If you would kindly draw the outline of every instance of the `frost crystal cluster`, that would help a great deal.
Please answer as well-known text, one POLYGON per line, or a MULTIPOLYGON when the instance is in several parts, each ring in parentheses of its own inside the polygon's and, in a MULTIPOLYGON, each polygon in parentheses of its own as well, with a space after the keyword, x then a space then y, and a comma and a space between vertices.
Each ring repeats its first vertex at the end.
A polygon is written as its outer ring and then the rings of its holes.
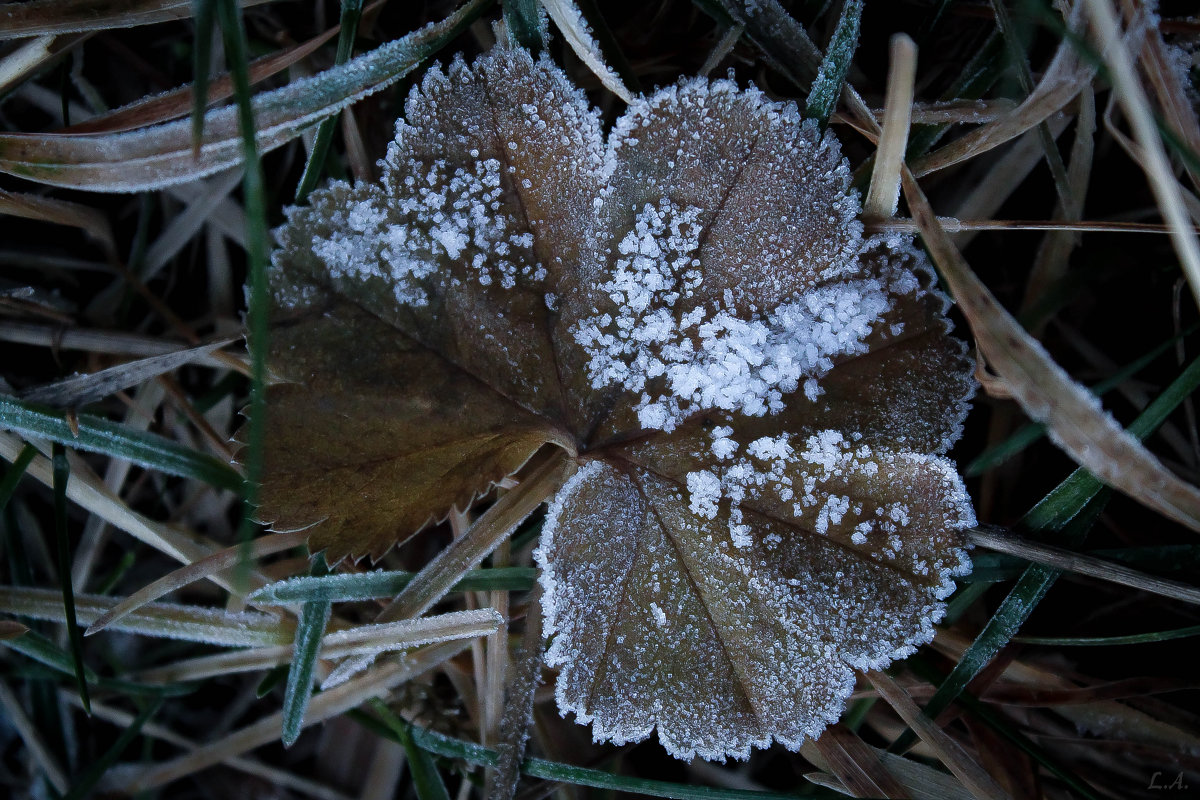
POLYGON ((334 559, 381 553, 455 507, 463 508, 549 443, 567 450, 580 467, 552 499, 538 550, 559 708, 614 742, 638 741, 656 731, 664 747, 679 758, 742 756, 775 740, 794 749, 839 716, 858 669, 880 667, 931 639, 945 597, 966 565, 960 532, 975 521, 958 473, 943 455, 958 436, 973 382, 962 345, 951 338, 925 257, 904 237, 864 237, 846 163, 833 136, 800 119, 796 109, 725 81, 687 80, 634 101, 606 136, 584 97, 550 60, 501 47, 473 62, 431 70, 411 95, 377 183, 333 183, 290 211, 271 270, 274 330, 269 358, 282 382, 271 389, 262 513, 281 528, 316 524, 309 544, 334 559))

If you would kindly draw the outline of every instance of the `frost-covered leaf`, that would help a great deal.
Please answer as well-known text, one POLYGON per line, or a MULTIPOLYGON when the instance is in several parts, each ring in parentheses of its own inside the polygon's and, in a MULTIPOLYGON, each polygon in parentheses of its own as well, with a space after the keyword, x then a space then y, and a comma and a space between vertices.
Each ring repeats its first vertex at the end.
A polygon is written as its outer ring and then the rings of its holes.
POLYGON ((411 96, 378 185, 331 184, 289 217, 274 264, 272 366, 288 381, 271 389, 264 513, 291 527, 315 523, 310 544, 338 557, 380 552, 517 468, 545 442, 560 446, 583 464, 552 501, 539 550, 560 709, 594 725, 595 737, 634 742, 656 729, 664 745, 679 757, 743 756, 774 739, 795 748, 839 715, 857 669, 880 667, 929 640, 954 576, 966 568, 960 533, 975 520, 957 472, 943 455, 958 437, 973 383, 963 346, 951 338, 925 257, 902 237, 864 239, 846 164, 833 137, 785 106, 728 82, 687 81, 635 100, 605 140, 594 112, 548 58, 500 47, 476 61, 430 72, 411 96))
POLYGON ((328 548, 330 561, 367 552, 375 556, 518 469, 543 442, 564 439, 570 411, 559 381, 548 291, 586 247, 592 198, 599 192, 602 167, 599 123, 578 92, 548 61, 535 62, 521 51, 498 50, 471 70, 459 60, 445 74, 431 70, 407 103, 407 115, 383 163, 383 185, 336 183, 312 194, 308 208, 292 209, 271 274, 276 330, 272 337, 270 365, 289 382, 270 389, 262 516, 282 529, 328 520, 313 533, 314 548, 328 548))

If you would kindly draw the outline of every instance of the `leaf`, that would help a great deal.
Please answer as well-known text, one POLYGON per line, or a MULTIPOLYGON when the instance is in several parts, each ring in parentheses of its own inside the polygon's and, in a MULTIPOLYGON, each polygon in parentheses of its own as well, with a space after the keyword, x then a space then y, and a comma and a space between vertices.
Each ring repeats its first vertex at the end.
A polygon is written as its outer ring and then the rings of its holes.
MULTIPOLYGON (((594 111, 548 57, 499 46, 469 66, 460 59, 428 74, 410 96, 378 184, 330 184, 288 215, 271 273, 273 327, 269 361, 286 382, 270 389, 263 515, 291 527, 314 525, 309 544, 332 560, 385 550, 518 469, 544 444, 557 445, 580 466, 547 457, 483 518, 538 480, 565 481, 551 502, 537 552, 560 709, 593 724, 596 738, 636 742, 653 731, 678 758, 740 756, 776 740, 794 749, 839 716, 858 669, 879 668, 929 640, 955 576, 968 568, 960 533, 975 520, 961 481, 944 454, 958 437, 973 383, 963 344, 951 339, 928 261, 902 236, 865 238, 837 141, 795 110, 725 81, 689 80, 634 100, 605 141, 594 111)), ((468 532, 424 569, 384 615, 417 615, 478 559, 450 557, 477 546, 468 532), (417 602, 406 597, 417 584, 437 584, 417 602)), ((487 534, 492 545, 525 517, 524 510, 487 534)))

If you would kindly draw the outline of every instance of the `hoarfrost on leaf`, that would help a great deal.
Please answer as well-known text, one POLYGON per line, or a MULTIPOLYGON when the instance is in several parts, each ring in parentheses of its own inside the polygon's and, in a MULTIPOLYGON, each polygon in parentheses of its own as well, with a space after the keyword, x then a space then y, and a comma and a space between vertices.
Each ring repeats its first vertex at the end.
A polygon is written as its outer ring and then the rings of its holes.
POLYGON ((546 442, 562 447, 582 465, 551 500, 538 550, 558 707, 592 726, 595 738, 634 742, 654 733, 676 757, 743 757, 774 740, 794 749, 839 716, 858 669, 880 667, 930 639, 944 599, 966 564, 959 533, 975 520, 960 479, 944 453, 958 436, 973 382, 963 346, 951 338, 925 257, 903 236, 864 238, 847 166, 835 139, 784 105, 727 81, 689 80, 634 100, 606 138, 582 95, 548 58, 499 47, 469 65, 461 59, 429 71, 409 99, 377 184, 332 183, 287 217, 270 277, 274 305, 270 365, 284 381, 271 388, 262 514, 281 528, 314 525, 309 544, 334 559, 382 552, 516 471, 546 442))

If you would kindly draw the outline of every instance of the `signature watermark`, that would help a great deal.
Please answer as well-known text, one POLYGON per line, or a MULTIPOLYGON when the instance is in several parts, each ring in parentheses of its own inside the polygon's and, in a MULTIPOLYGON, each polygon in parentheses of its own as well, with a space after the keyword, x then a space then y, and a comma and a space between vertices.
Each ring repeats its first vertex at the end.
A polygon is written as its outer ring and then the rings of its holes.
POLYGON ((1173 774, 1162 771, 1154 771, 1146 788, 1149 790, 1172 791, 1186 791, 1191 787, 1189 782, 1186 778, 1183 770, 1173 774))

